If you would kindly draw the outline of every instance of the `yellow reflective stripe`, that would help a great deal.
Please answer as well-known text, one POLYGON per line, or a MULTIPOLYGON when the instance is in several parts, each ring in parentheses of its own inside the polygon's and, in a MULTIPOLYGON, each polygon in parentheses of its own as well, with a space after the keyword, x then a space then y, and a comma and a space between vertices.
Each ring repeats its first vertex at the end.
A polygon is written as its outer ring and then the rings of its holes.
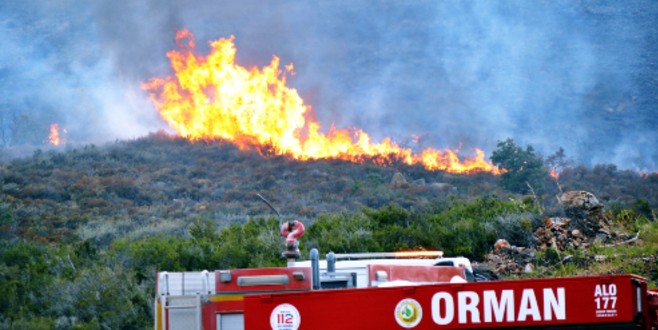
POLYGON ((244 300, 244 296, 242 295, 215 295, 210 297, 210 301, 214 302, 231 301, 240 301, 244 300))

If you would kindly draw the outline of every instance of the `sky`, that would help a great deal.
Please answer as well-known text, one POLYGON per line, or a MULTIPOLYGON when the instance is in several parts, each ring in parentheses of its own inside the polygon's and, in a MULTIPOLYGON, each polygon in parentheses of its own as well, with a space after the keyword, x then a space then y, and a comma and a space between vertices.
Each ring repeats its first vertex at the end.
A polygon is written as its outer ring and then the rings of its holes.
POLYGON ((360 128, 378 141, 388 136, 403 146, 459 149, 468 156, 477 147, 491 154, 497 142, 510 138, 523 147, 530 145, 545 157, 563 148, 567 156, 582 165, 613 164, 622 169, 658 172, 658 0, 503 0, 346 0, 324 1, 275 0, 205 1, 144 0, 140 1, 2 0, 0 10, 0 147, 46 143, 49 124, 56 122, 68 131, 66 137, 72 144, 100 143, 140 137, 167 127, 139 83, 173 74, 165 53, 176 48, 175 32, 186 28, 195 35, 198 53, 207 54, 209 41, 235 36, 238 63, 247 67, 268 65, 275 54, 283 64, 294 63, 296 75, 288 78, 289 85, 297 89, 324 128, 360 128))

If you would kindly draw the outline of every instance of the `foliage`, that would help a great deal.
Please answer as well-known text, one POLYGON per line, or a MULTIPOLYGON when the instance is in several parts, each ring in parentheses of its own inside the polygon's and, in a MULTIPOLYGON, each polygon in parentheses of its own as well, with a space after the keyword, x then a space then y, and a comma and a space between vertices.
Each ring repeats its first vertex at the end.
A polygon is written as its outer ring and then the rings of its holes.
POLYGON ((82 244, 79 248, 67 245, 46 245, 36 242, 21 241, 14 244, 3 243, 0 249, 0 284, 3 294, 0 298, 0 312, 8 328, 17 329, 88 328, 143 328, 149 321, 149 311, 147 299, 140 287, 135 282, 132 271, 127 271, 120 267, 112 267, 107 259, 96 260, 97 255, 82 244))
POLYGON ((501 185, 507 190, 512 192, 525 194, 534 191, 537 193, 542 193, 544 189, 544 180, 547 175, 541 156, 535 154, 534 147, 527 145, 525 151, 511 139, 498 142, 496 151, 495 149, 490 158, 494 164, 505 170, 501 177, 501 185))
POLYGON ((302 239, 302 245, 307 250, 315 248, 322 252, 333 252, 337 253, 360 252, 377 251, 379 248, 379 244, 373 236, 373 229, 370 219, 362 215, 356 215, 352 217, 348 217, 345 215, 320 215, 308 229, 302 239))
POLYGON ((363 214, 348 218, 344 216, 320 216, 307 231, 304 241, 324 252, 356 252, 391 251, 415 249, 434 250, 443 250, 446 255, 461 255, 480 260, 498 237, 504 234, 502 231, 513 226, 523 227, 526 234, 532 225, 527 218, 534 211, 533 207, 520 202, 503 200, 490 196, 468 202, 454 200, 422 212, 412 212, 393 204, 377 209, 364 209, 363 214), (504 216, 518 213, 527 215, 515 225, 503 222, 504 216))
POLYGON ((279 256, 282 243, 276 233, 278 226, 276 220, 257 219, 242 225, 232 225, 215 234, 215 228, 202 220, 190 229, 196 234, 191 238, 155 236, 135 241, 124 238, 116 239, 108 250, 99 251, 87 242, 71 245, 54 245, 23 241, 10 244, 4 240, 0 246, 0 289, 4 293, 0 297, 0 327, 34 329, 70 328, 91 329, 149 328, 152 321, 151 301, 153 294, 155 272, 160 270, 179 271, 248 267, 283 266, 279 256), (198 228, 211 229, 213 234, 202 233, 198 228))
POLYGON ((555 153, 546 157, 545 163, 547 167, 555 170, 559 172, 568 167, 572 167, 575 163, 572 159, 567 158, 564 150, 561 146, 555 153))

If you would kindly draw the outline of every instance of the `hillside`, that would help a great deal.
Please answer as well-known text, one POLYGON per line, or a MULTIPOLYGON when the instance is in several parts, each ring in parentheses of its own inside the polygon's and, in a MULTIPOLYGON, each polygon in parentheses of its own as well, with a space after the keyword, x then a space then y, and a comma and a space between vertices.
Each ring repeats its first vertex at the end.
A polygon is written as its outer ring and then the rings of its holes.
POLYGON ((82 236, 107 243, 101 233, 111 222, 124 232, 106 233, 111 236, 123 234, 137 228, 161 232, 185 226, 196 218, 209 219, 221 227, 234 223, 243 223, 252 216, 271 216, 270 210, 256 196, 257 192, 267 197, 287 217, 311 221, 320 213, 354 213, 364 207, 377 208, 392 203, 408 208, 421 208, 446 199, 448 195, 475 196, 483 193, 496 194, 495 178, 490 175, 458 176, 403 166, 382 167, 370 164, 357 164, 341 161, 317 161, 302 163, 282 157, 265 158, 254 152, 241 152, 231 145, 220 142, 196 143, 163 135, 157 135, 128 142, 120 142, 104 147, 88 146, 64 151, 36 152, 33 157, 15 161, 2 167, 3 197, 8 208, 16 210, 15 221, 5 232, 8 238, 18 236, 27 238, 54 241, 73 235, 78 227, 82 236), (401 172, 409 183, 393 190, 389 184, 397 171, 401 172))
MULTIPOLYGON (((383 167, 367 160, 362 164, 331 160, 300 162, 281 157, 264 157, 255 152, 240 151, 232 145, 220 142, 193 142, 156 133, 148 137, 99 147, 92 145, 60 151, 36 151, 33 156, 0 165, 1 195, 4 212, 13 212, 12 222, 3 222, 3 237, 10 239, 18 237, 50 241, 73 238, 77 234, 83 239, 91 239, 99 243, 108 243, 111 238, 130 232, 137 237, 136 228, 144 235, 153 233, 182 234, 182 229, 194 219, 209 219, 221 228, 232 223, 243 223, 251 217, 272 215, 269 210, 256 196, 257 192, 269 199, 286 218, 298 218, 307 222, 324 213, 354 213, 365 207, 376 209, 389 204, 395 204, 409 210, 422 210, 452 198, 471 200, 485 195, 506 198, 518 198, 500 188, 496 177, 489 174, 458 175, 427 171, 420 167, 411 167, 401 163, 383 167), (398 185, 391 183, 397 172, 398 185)), ((619 171, 612 165, 599 165, 594 168, 570 167, 563 170, 559 180, 562 190, 584 190, 592 192, 612 209, 634 206, 651 219, 651 208, 658 206, 658 174, 644 175, 630 171, 619 171)), ((548 213, 554 208, 558 187, 550 177, 546 177, 545 190, 540 198, 548 213)))
POLYGON ((308 229, 302 241, 303 253, 316 246, 321 252, 376 251, 417 248, 443 250, 449 255, 463 255, 490 267, 492 245, 501 237, 513 245, 505 250, 516 265, 520 256, 534 267, 527 272, 493 269, 502 277, 557 276, 577 274, 633 272, 649 278, 654 284, 658 279, 654 266, 658 252, 658 224, 655 211, 658 204, 658 175, 619 170, 611 165, 561 167, 559 184, 545 172, 525 194, 509 192, 509 177, 480 174, 461 175, 433 172, 396 162, 379 167, 380 159, 364 159, 362 163, 328 160, 301 162, 280 156, 268 156, 268 150, 244 151, 221 141, 193 142, 159 133, 138 139, 101 146, 91 145, 35 152, 33 156, 0 164, 0 291, 9 293, 0 299, 0 328, 150 328, 153 273, 157 270, 191 270, 282 265, 278 257, 282 242, 277 236, 277 219, 256 194, 264 195, 281 212, 283 220, 301 219, 308 229), (610 222, 605 236, 579 237, 560 228, 566 220, 581 223, 586 218, 556 202, 561 191, 589 191, 601 201, 599 216, 610 222), (579 243, 549 247, 542 243, 539 232, 579 243))

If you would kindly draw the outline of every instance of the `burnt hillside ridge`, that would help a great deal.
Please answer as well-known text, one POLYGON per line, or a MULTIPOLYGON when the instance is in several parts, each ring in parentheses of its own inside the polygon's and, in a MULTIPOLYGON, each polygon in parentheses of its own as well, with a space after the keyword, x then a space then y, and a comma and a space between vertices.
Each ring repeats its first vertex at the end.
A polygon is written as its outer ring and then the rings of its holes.
MULTIPOLYGON (((32 156, 0 164, 0 201, 6 212, 12 211, 13 221, 2 223, 5 238, 21 237, 49 241, 74 237, 93 240, 100 244, 109 243, 114 235, 130 232, 137 236, 158 233, 185 235, 183 228, 195 219, 208 219, 221 228, 233 223, 243 223, 252 217, 272 217, 269 209, 256 198, 258 193, 268 198, 280 211, 285 219, 294 218, 310 223, 321 213, 355 213, 364 208, 376 209, 392 203, 408 210, 422 210, 451 199, 467 200, 487 196, 506 198, 524 198, 503 190, 498 183, 500 178, 487 173, 464 175, 428 171, 419 166, 409 166, 399 162, 380 167, 370 160, 358 163, 337 160, 297 161, 285 156, 264 156, 268 151, 242 151, 224 141, 205 141, 193 142, 158 132, 142 138, 100 146, 90 145, 63 150, 37 151, 32 156)), ((658 175, 619 170, 613 165, 598 165, 593 168, 578 166, 565 168, 560 175, 559 188, 551 177, 546 178, 545 190, 538 197, 549 215, 561 215, 555 198, 561 191, 578 190, 591 191, 610 208, 631 206, 640 203, 649 218, 651 210, 658 205, 658 175)))

